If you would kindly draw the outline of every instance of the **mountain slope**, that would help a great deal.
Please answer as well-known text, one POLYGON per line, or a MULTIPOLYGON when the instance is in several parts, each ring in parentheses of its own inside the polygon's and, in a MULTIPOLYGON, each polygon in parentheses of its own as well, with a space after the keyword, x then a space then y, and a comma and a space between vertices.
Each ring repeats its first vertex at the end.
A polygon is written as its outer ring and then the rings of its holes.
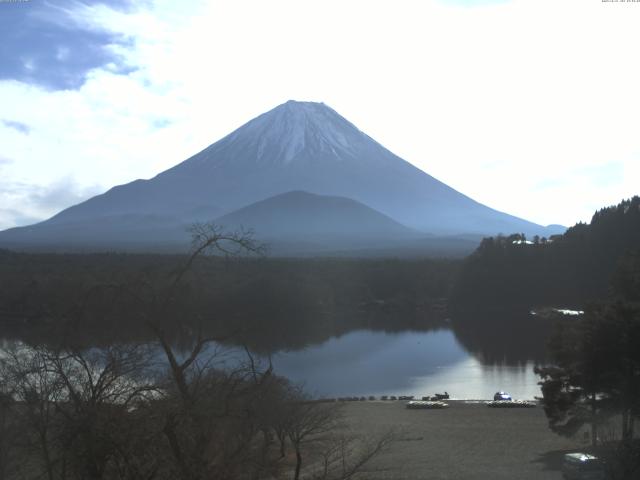
MULTIPOLYGON (((402 255, 413 256, 442 252, 429 242, 430 236, 404 226, 387 216, 349 198, 319 195, 301 191, 292 191, 254 203, 216 219, 216 223, 228 230, 251 229, 257 240, 266 244, 270 255, 303 256, 320 254, 356 256, 393 256, 402 255)), ((462 250, 458 246, 446 250, 447 254, 460 255, 462 250)))
POLYGON ((356 201, 345 197, 323 196, 301 191, 294 191, 278 195, 253 204, 216 219, 216 223, 231 229, 242 227, 253 229, 258 238, 274 237, 291 239, 305 237, 329 237, 357 239, 390 239, 417 238, 425 235, 405 227, 394 220, 356 201))
POLYGON ((150 214, 127 213, 123 214, 106 215, 92 219, 71 220, 64 222, 44 222, 30 226, 10 229, 0 232, 0 245, 7 248, 19 250, 58 251, 109 251, 114 250, 153 251, 163 250, 174 251, 178 247, 183 251, 188 246, 189 236, 186 230, 189 224, 176 217, 150 214))
POLYGON ((324 104, 290 101, 258 117, 189 159, 149 180, 140 180, 118 187, 58 214, 51 221, 60 222, 111 214, 132 213, 179 214, 188 209, 211 206, 227 212, 287 191, 302 190, 318 194, 349 197, 381 212, 408 226, 431 233, 446 234, 472 233, 491 234, 506 232, 545 233, 543 227, 491 209, 472 200, 418 169, 390 152, 324 104))
MULTIPOLYGON (((254 119, 187 160, 149 180, 138 180, 119 186, 70 208, 37 225, 0 233, 0 245, 8 242, 46 242, 48 237, 61 243, 82 242, 89 232, 101 232, 105 240, 125 243, 131 239, 144 242, 146 238, 157 242, 172 241, 190 222, 210 220, 262 200, 292 191, 305 191, 319 195, 349 198, 377 211, 410 228, 439 236, 467 234, 480 235, 517 232, 545 235, 556 232, 519 218, 489 208, 456 191, 393 154, 324 104, 290 101, 254 119)), ((287 222, 279 222, 282 229, 287 222)))

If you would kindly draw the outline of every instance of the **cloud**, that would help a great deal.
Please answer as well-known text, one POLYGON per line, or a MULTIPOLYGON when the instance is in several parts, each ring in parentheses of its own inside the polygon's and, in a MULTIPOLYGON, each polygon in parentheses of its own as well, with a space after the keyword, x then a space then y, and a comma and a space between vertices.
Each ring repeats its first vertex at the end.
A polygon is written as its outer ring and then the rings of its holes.
POLYGON ((13 227, 26 225, 47 219, 63 209, 81 202, 103 191, 99 185, 86 186, 80 185, 73 177, 64 177, 46 186, 40 185, 9 181, 0 179, 0 205, 7 206, 0 209, 0 230, 13 227))
POLYGON ((582 183, 586 185, 591 184, 593 188, 605 188, 614 187, 623 183, 624 179, 625 166, 623 162, 607 162, 607 163, 585 166, 580 166, 567 171, 562 171, 557 173, 549 172, 549 175, 536 183, 535 189, 541 192, 549 192, 555 190, 560 190, 578 182, 582 183))
POLYGON ((81 202, 101 192, 102 189, 96 185, 87 187, 79 185, 72 177, 64 177, 51 184, 44 187, 34 186, 29 186, 26 190, 26 200, 38 210, 56 212, 67 207, 81 202))
POLYGON ((0 120, 0 123, 6 127, 13 129, 23 134, 27 135, 30 133, 31 129, 29 126, 21 122, 10 120, 0 120))
POLYGON ((607 187, 619 185, 624 181, 625 165, 621 162, 610 162, 585 168, 578 169, 576 173, 585 177, 591 182, 594 187, 607 187))
POLYGON ((18 226, 29 225, 40 222, 43 218, 39 217, 31 216, 24 214, 24 212, 20 210, 0 208, 0 231, 18 226))
MULTIPOLYGON (((0 4, 0 24, 11 9, 21 9, 36 43, 20 42, 19 30, 0 26, 5 44, 0 45, 0 80, 0 95, 3 118, 18 120, 32 129, 28 137, 8 128, 0 128, 1 153, 15 162, 3 166, 1 180, 41 187, 63 175, 72 175, 77 185, 114 185, 154 175, 197 152, 251 118, 291 98, 324 101, 392 151, 456 189, 489 206, 542 223, 570 223, 589 219, 594 209, 639 192, 640 68, 630 60, 640 39, 637 4, 617 5, 579 0, 514 0, 502 2, 447 0, 396 1, 374 0, 303 2, 296 0, 192 0, 187 8, 183 3, 166 1, 147 2, 136 8, 129 2, 32 1, 25 4, 0 4), (82 36, 95 49, 97 57, 74 65, 74 57, 82 58, 82 36), (45 45, 34 24, 54 32, 52 45, 45 45), (42 70, 42 55, 51 65, 51 76, 42 70), (623 167, 608 169, 613 162, 623 167)), ((55 212, 42 213, 46 202, 27 196, 0 199, 2 206, 20 211, 24 197, 42 218, 55 212)))
POLYGON ((151 122, 152 127, 155 129, 161 129, 169 126, 174 122, 170 119, 166 118, 156 118, 158 119, 153 119, 151 122))
POLYGON ((9 2, 1 5, 0 23, 3 39, 0 45, 0 80, 14 80, 37 85, 52 90, 77 89, 85 83, 88 73, 93 69, 108 66, 114 73, 125 74, 131 72, 135 67, 125 63, 120 51, 131 46, 131 39, 120 33, 97 28, 87 23, 79 13, 92 6, 102 5, 109 9, 128 10, 132 8, 131 3, 126 1, 93 2, 45 1, 34 0, 29 2, 9 2))

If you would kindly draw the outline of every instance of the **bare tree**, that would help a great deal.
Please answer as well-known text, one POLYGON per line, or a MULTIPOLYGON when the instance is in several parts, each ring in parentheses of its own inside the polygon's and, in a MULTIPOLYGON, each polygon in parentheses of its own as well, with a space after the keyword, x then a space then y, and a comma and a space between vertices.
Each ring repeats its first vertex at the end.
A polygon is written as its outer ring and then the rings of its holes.
POLYGON ((303 463, 303 449, 305 445, 324 439, 323 436, 331 432, 339 427, 339 404, 326 404, 309 401, 300 391, 296 391, 289 403, 290 412, 286 426, 286 434, 295 452, 296 458, 294 476, 294 480, 299 479, 303 463))
POLYGON ((165 317, 172 312, 171 307, 187 274, 191 272, 197 259, 209 255, 237 256, 241 254, 261 254, 264 248, 256 243, 250 231, 226 232, 220 226, 213 224, 195 224, 190 230, 193 238, 192 251, 184 263, 172 273, 173 279, 161 296, 157 296, 152 315, 147 318, 147 324, 154 333, 167 361, 168 367, 168 382, 165 387, 167 395, 163 410, 165 417, 163 430, 176 466, 176 472, 181 478, 190 480, 203 478, 233 476, 237 466, 247 463, 247 455, 259 428, 253 417, 252 405, 264 381, 271 374, 270 370, 258 373, 252 362, 250 367, 239 365, 230 371, 224 371, 218 362, 216 345, 228 338, 204 334, 202 320, 198 318, 198 333, 189 351, 184 354, 177 352, 163 326, 171 322, 172 328, 193 328, 182 323, 180 319, 169 320, 165 317))
POLYGON ((56 404, 61 423, 62 444, 67 452, 74 452, 73 456, 67 455, 66 459, 86 479, 101 479, 111 466, 112 461, 122 453, 122 430, 128 426, 131 419, 130 412, 156 396, 158 391, 153 378, 145 378, 149 373, 150 353, 147 345, 113 345, 100 349, 91 349, 87 351, 67 350, 51 352, 48 357, 49 371, 62 385, 63 401, 56 404))
POLYGON ((76 477, 101 480, 112 467, 113 462, 122 460, 126 438, 134 417, 131 413, 142 403, 147 402, 158 393, 154 383, 143 376, 148 373, 149 360, 146 346, 129 346, 110 346, 105 348, 82 351, 23 346, 3 352, 1 377, 8 386, 11 398, 20 406, 16 408, 17 422, 25 431, 23 453, 29 460, 34 477, 42 475, 49 479, 76 477))
MULTIPOLYGON (((300 479, 305 451, 323 458, 323 473, 318 478, 351 478, 386 447, 392 439, 391 433, 369 442, 356 435, 335 434, 341 427, 339 405, 312 402, 298 389, 273 374, 271 364, 265 369, 258 369, 250 351, 245 348, 247 362, 228 371, 218 369, 210 348, 224 339, 203 335, 200 329, 191 349, 179 359, 166 334, 157 323, 150 323, 169 363, 170 378, 175 388, 175 401, 167 411, 164 430, 181 478, 192 480, 204 478, 237 478, 240 473, 255 478, 266 472, 275 472, 286 456, 286 449, 289 444, 295 452, 294 479, 300 479), (273 436, 279 439, 276 446, 273 436)), ((163 297, 161 312, 166 312, 187 273, 192 269, 197 258, 210 253, 234 256, 241 254, 261 254, 264 249, 253 241, 251 232, 225 233, 218 225, 194 225, 192 232, 194 241, 192 252, 182 267, 176 270, 168 292, 163 297)))
POLYGON ((391 430, 380 435, 369 438, 365 438, 361 435, 343 432, 334 432, 319 453, 321 459, 314 468, 311 477, 315 480, 346 480, 354 478, 363 472, 374 458, 385 452, 388 446, 396 440, 396 434, 391 430))
POLYGON ((304 471, 306 477, 319 480, 348 480, 360 474, 371 461, 386 450, 396 437, 395 433, 391 431, 369 437, 353 433, 343 417, 343 404, 312 401, 298 388, 292 388, 286 405, 289 412, 285 420, 285 429, 287 437, 295 453, 295 462, 293 476, 294 480, 298 480, 304 471), (304 462, 309 465, 304 469, 304 462), (307 458, 305 462, 303 456, 307 458))
POLYGON ((296 480, 303 475, 325 479, 351 478, 387 445, 386 438, 373 443, 344 431, 337 406, 312 402, 300 390, 274 373, 270 360, 261 362, 246 347, 241 359, 227 361, 221 343, 237 341, 240 332, 228 332, 220 336, 201 316, 200 303, 189 305, 192 286, 197 285, 199 263, 211 254, 226 257, 263 252, 249 232, 225 233, 220 226, 208 224, 193 226, 194 247, 184 262, 167 276, 91 286, 67 315, 78 325, 94 314, 102 321, 105 308, 113 308, 111 314, 123 314, 149 329, 156 339, 153 343, 110 344, 106 347, 31 347, 22 345, 0 353, 0 478, 63 480, 246 479, 280 478, 283 473, 292 473, 296 480), (4 436, 15 427, 22 432, 16 456, 24 466, 17 476, 7 466, 11 456, 4 436), (176 336, 184 336, 192 340, 185 349, 176 347, 176 336), (289 448, 296 453, 292 463, 286 452, 289 448))
POLYGON ((14 414, 15 402, 13 395, 4 373, 4 363, 0 359, 0 480, 4 480, 10 478, 12 467, 12 456, 14 443, 16 439, 15 422, 11 420, 14 414))
POLYGON ((25 449, 37 452, 34 464, 40 464, 48 480, 53 480, 55 476, 55 465, 58 460, 56 452, 52 451, 51 446, 56 439, 55 424, 55 411, 57 402, 62 398, 62 389, 59 380, 50 374, 47 359, 47 355, 44 349, 17 346, 13 348, 4 350, 0 373, 7 390, 7 395, 21 408, 14 408, 15 420, 21 427, 26 428, 22 442, 25 449))

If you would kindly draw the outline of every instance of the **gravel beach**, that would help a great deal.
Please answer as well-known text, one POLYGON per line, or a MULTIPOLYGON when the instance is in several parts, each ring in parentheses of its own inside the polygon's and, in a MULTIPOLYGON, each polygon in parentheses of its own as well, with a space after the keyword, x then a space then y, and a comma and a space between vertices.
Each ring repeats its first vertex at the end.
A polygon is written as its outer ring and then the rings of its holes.
POLYGON ((344 413, 347 421, 356 432, 372 436, 392 428, 398 431, 398 440, 391 445, 386 453, 374 460, 367 478, 375 479, 477 479, 506 480, 561 479, 560 467, 563 454, 572 451, 582 451, 587 445, 580 439, 565 439, 549 431, 542 407, 505 409, 499 408, 489 408, 483 403, 469 403, 461 401, 448 401, 449 408, 440 410, 409 410, 403 401, 363 401, 344 404, 344 413))

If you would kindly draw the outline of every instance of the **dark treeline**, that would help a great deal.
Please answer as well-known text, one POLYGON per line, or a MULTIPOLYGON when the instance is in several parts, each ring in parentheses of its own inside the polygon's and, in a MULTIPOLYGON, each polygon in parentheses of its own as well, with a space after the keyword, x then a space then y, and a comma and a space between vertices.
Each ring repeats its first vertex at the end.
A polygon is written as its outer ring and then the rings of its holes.
POLYGON ((2 303, 5 316, 21 328, 38 327, 41 333, 29 342, 7 342, 0 350, 0 479, 96 480, 155 479, 274 479, 280 478, 351 479, 393 438, 390 432, 374 439, 354 436, 340 418, 338 403, 312 402, 300 389, 277 375, 269 361, 259 362, 245 345, 246 361, 227 364, 218 347, 223 340, 242 342, 242 330, 236 325, 211 323, 209 290, 201 284, 212 271, 202 256, 210 250, 220 254, 235 246, 250 253, 259 250, 247 236, 223 233, 214 226, 203 228, 195 239, 193 253, 178 260, 166 257, 153 267, 145 257, 100 256, 93 259, 104 268, 80 262, 65 262, 56 257, 48 263, 5 253, 3 260, 17 282, 11 284, 10 276, 3 278, 7 289, 2 303), (132 338, 131 331, 143 337, 132 338))
MULTIPOLYGON (((192 331, 202 328, 234 342, 251 346, 255 351, 266 353, 281 349, 300 348, 358 328, 395 330, 433 328, 441 325, 446 316, 446 303, 460 262, 451 260, 291 259, 198 257, 182 281, 173 306, 174 313, 192 326, 192 331)), ((38 341, 42 338, 51 339, 54 331, 63 338, 84 334, 94 342, 105 344, 118 340, 146 338, 149 332, 139 322, 139 300, 133 297, 147 297, 167 283, 186 256, 170 255, 99 254, 87 255, 61 254, 28 254, 0 251, 0 326, 3 335, 38 341)), ((180 338, 176 331, 175 341, 189 344, 190 338, 180 338)))
POLYGON ((612 284, 617 281, 614 275, 631 265, 638 254, 640 246, 640 197, 634 197, 615 206, 602 209, 595 213, 590 224, 580 223, 568 229, 566 233, 549 239, 535 237, 527 240, 523 234, 485 238, 478 249, 464 262, 452 293, 452 305, 461 312, 477 309, 486 311, 508 308, 525 311, 535 307, 582 307, 590 301, 607 297, 611 291, 612 284))
POLYGON ((619 204, 596 212, 590 224, 577 224, 565 233, 548 239, 536 237, 528 239, 521 233, 484 239, 478 249, 463 262, 453 286, 449 306, 456 335, 463 345, 486 363, 517 363, 527 360, 535 360, 543 363, 551 359, 546 348, 553 325, 559 320, 569 322, 576 317, 564 318, 551 308, 586 309, 590 303, 624 295, 629 297, 640 290, 640 197, 635 197, 619 204))
POLYGON ((546 365, 537 367, 536 372, 541 378, 543 404, 550 428, 556 433, 570 437, 589 427, 593 451, 608 460, 609 479, 637 479, 640 472, 640 440, 637 436, 637 422, 640 417, 640 314, 640 255, 629 256, 615 275, 609 299, 588 303, 583 314, 574 318, 559 318, 548 343, 549 359, 546 365))
MULTIPOLYGON (((485 240, 477 252, 464 264, 454 294, 459 310, 491 311, 500 297, 503 304, 524 312, 532 307, 565 306, 579 307, 585 313, 580 315, 562 315, 549 309, 539 309, 537 315, 524 315, 511 327, 529 330, 539 324, 552 322, 553 329, 547 340, 547 359, 534 369, 541 379, 542 402, 551 430, 561 435, 572 437, 590 431, 591 451, 606 460, 608 479, 637 479, 640 471, 640 443, 637 437, 636 424, 640 416, 640 234, 640 197, 635 197, 618 205, 598 211, 589 225, 579 224, 550 241, 536 238, 532 244, 525 243, 521 234, 485 240)), ((456 317, 460 327, 477 337, 480 330, 497 332, 496 315, 477 323, 469 313, 456 317)))
MULTIPOLYGON (((427 259, 358 259, 336 258, 280 259, 260 257, 198 257, 181 283, 172 308, 192 329, 174 332, 173 341, 188 347, 195 332, 202 328, 233 343, 246 345, 261 353, 302 348, 359 328, 393 331, 436 328, 450 324, 443 322, 451 315, 458 339, 470 350, 490 363, 540 358, 550 321, 527 315, 531 308, 556 306, 583 308, 589 300, 606 297, 614 284, 620 289, 633 289, 637 283, 640 236, 640 199, 636 197, 596 213, 590 225, 578 224, 560 236, 547 239, 535 237, 527 241, 522 234, 485 239, 475 253, 465 260, 427 259), (531 334, 523 333, 525 323, 531 334)), ((148 330, 141 327, 138 297, 147 297, 164 285, 187 256, 130 254, 30 254, 0 251, 0 327, 3 337, 22 338, 38 344, 42 339, 84 337, 80 340, 106 345, 115 340, 148 338, 148 330)))
POLYGON ((640 441, 637 437, 636 423, 640 416, 640 311, 640 302, 618 295, 616 299, 589 304, 584 314, 577 318, 558 320, 549 342, 549 360, 546 365, 537 367, 536 372, 541 378, 542 402, 551 430, 560 435, 571 437, 587 432, 585 427, 589 427, 593 452, 608 459, 611 479, 637 479, 640 472, 640 441))
POLYGON ((259 366, 251 352, 267 355, 277 350, 300 348, 358 328, 394 330, 439 328, 453 311, 453 326, 460 342, 488 363, 517 362, 524 357, 538 360, 551 320, 526 314, 531 307, 573 306, 587 309, 583 319, 562 319, 552 339, 551 357, 539 371, 543 381, 544 406, 552 428, 560 433, 574 433, 590 422, 596 438, 603 421, 620 415, 623 444, 632 455, 621 479, 639 470, 633 422, 640 417, 640 360, 637 349, 640 320, 640 198, 636 197, 596 213, 590 225, 580 224, 551 239, 532 238, 529 244, 522 234, 486 239, 467 260, 271 259, 254 255, 225 257, 229 242, 253 254, 260 252, 248 237, 228 237, 218 229, 199 231, 192 255, 97 254, 93 255, 31 254, 0 251, 0 336, 24 341, 0 351, 0 478, 132 478, 299 478, 350 478, 389 441, 389 435, 370 441, 348 435, 334 406, 310 402, 304 393, 274 373, 268 363, 259 366), (216 361, 214 346, 226 343, 245 347, 247 360, 230 368, 216 361), (214 247, 218 256, 206 256, 206 247, 214 247))
POLYGON ((595 213, 590 224, 578 224, 563 234, 549 239, 536 237, 527 240, 523 233, 484 239, 478 249, 464 261, 454 285, 449 306, 454 313, 456 335, 468 348, 490 362, 502 360, 490 357, 500 351, 506 358, 524 351, 546 346, 546 354, 535 370, 541 379, 542 403, 552 431, 570 437, 585 433, 589 427, 593 452, 607 460, 607 479, 637 479, 640 472, 640 448, 636 424, 640 416, 640 258, 640 197, 634 197, 595 213), (583 309, 583 315, 562 315, 551 307, 583 309), (496 345, 503 342, 502 352, 496 345))

